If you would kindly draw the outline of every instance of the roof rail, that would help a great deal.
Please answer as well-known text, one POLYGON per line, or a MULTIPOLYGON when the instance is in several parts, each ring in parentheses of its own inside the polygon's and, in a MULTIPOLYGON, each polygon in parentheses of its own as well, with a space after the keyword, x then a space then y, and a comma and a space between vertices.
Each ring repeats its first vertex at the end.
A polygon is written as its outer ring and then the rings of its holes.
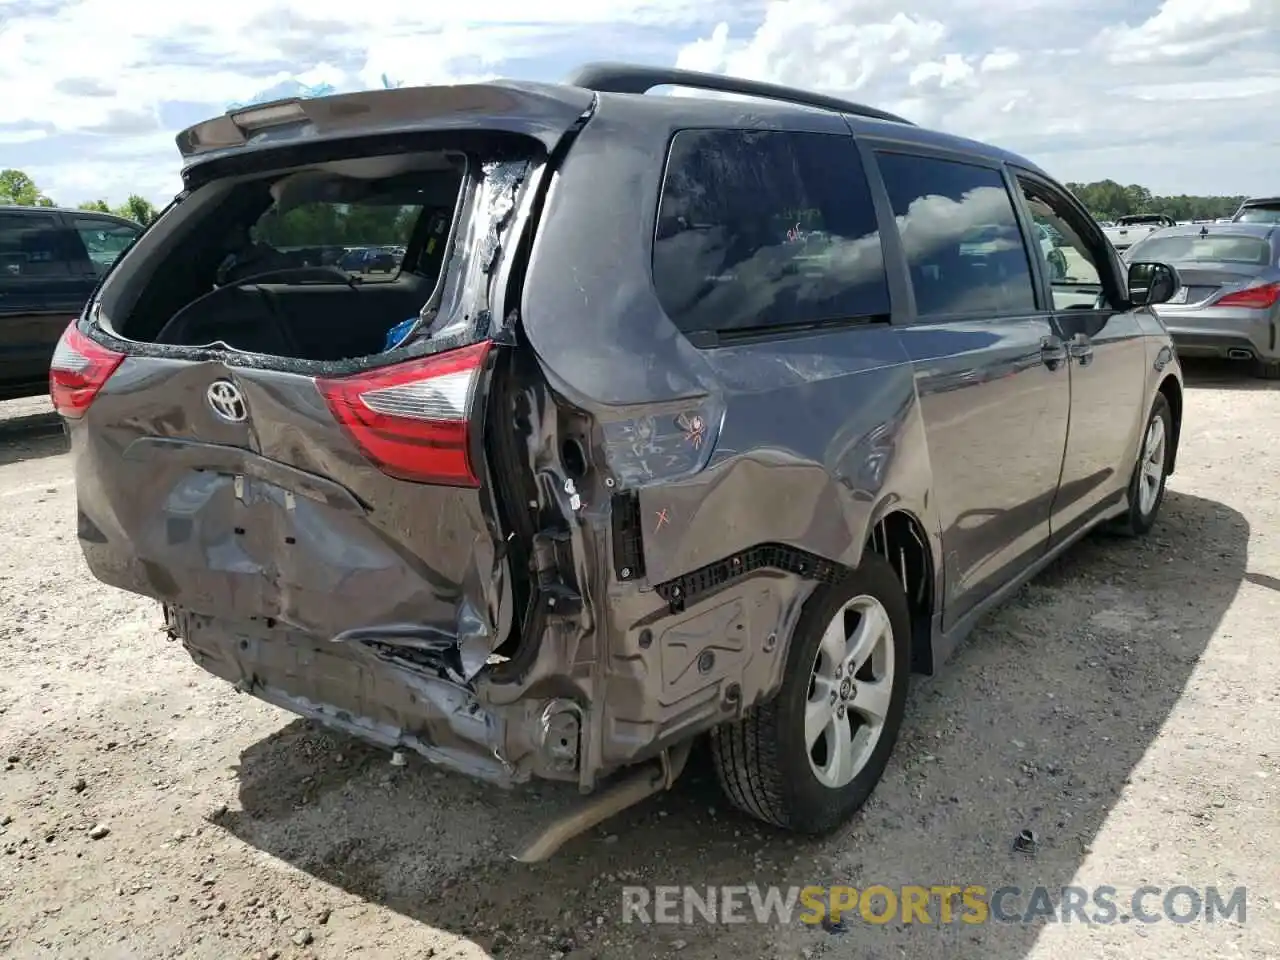
POLYGON ((644 94, 655 87, 668 85, 745 95, 910 125, 911 121, 888 112, 854 102, 790 87, 718 74, 672 68, 666 68, 616 62, 594 62, 582 65, 566 80, 568 84, 600 92, 644 94))

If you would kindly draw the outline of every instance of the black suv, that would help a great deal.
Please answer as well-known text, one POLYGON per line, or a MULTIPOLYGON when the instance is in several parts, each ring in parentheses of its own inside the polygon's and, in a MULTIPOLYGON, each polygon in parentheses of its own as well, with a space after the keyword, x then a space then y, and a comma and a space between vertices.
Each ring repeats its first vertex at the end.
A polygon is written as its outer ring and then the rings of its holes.
POLYGON ((0 206, 0 400, 41 394, 48 392, 50 362, 58 339, 71 320, 81 312, 103 273, 143 229, 135 222, 105 214, 45 207, 0 206))
POLYGON ((1058 183, 1023 158, 843 100, 705 74, 603 64, 562 85, 514 82, 378 91, 263 105, 207 121, 180 134, 186 193, 121 259, 54 359, 53 394, 77 455, 78 535, 91 571, 106 583, 160 600, 169 633, 205 669, 274 705, 502 786, 547 777, 596 793, 589 810, 554 825, 521 855, 538 859, 572 832, 672 781, 702 733, 730 800, 765 821, 808 833, 833 829, 865 801, 886 766, 906 707, 909 673, 936 671, 983 613, 1099 524, 1138 536, 1153 527, 1176 457, 1183 405, 1182 375, 1168 333, 1150 308, 1178 291, 1177 273, 1164 263, 1123 264, 1088 212, 1058 183), (401 270, 374 284, 335 267, 283 265, 272 250, 374 240, 405 246, 401 270), (756 100, 646 96, 660 84, 728 90, 756 100), (245 274, 219 282, 219 264, 251 236, 245 274))

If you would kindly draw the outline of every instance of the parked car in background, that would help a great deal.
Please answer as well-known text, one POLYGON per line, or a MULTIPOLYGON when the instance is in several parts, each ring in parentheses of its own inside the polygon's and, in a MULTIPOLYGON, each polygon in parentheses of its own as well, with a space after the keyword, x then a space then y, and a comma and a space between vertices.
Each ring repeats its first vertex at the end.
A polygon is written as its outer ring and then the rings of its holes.
POLYGON ((81 311, 101 276, 142 231, 140 224, 108 214, 44 207, 0 206, 0 400, 37 395, 48 392, 50 362, 59 338, 70 321, 81 311))
POLYGON ((1280 197, 1258 197, 1244 200, 1231 220, 1235 222, 1272 223, 1280 223, 1280 197))
POLYGON ((1139 214, 1120 217, 1112 227, 1104 228, 1104 233, 1116 250, 1122 252, 1142 237, 1153 231, 1167 227, 1176 226, 1176 220, 1161 214, 1139 214))
POLYGON ((1050 281, 1058 281, 1066 278, 1068 270, 1067 258, 1060 248, 1068 243, 1057 230, 1048 224, 1037 223, 1036 227, 1042 252, 1050 269, 1050 281))
POLYGON ((1233 223, 1177 227, 1155 233, 1131 247, 1126 256, 1136 260, 1158 260, 1171 264, 1178 272, 1183 286, 1170 300, 1155 308, 1172 336, 1181 356, 1219 357, 1249 362, 1257 376, 1280 380, 1280 223, 1238 221, 1233 223))
POLYGON ((342 269, 355 273, 393 273, 399 268, 399 262, 396 256, 389 250, 382 248, 357 248, 348 251, 338 262, 342 269))
POLYGON ((935 673, 983 614, 1099 525, 1140 536, 1153 528, 1176 456, 1183 408, 1182 372, 1167 331, 1150 310, 1179 289, 1168 264, 1123 264, 1090 215, 1062 185, 1027 159, 844 100, 717 75, 618 64, 587 66, 566 84, 502 83, 370 91, 252 108, 181 133, 186 193, 124 258, 60 346, 53 393, 77 458, 78 532, 90 571, 105 583, 161 601, 166 628, 202 668, 279 707, 503 786, 543 777, 600 793, 520 853, 538 860, 576 829, 672 783, 701 733, 729 801, 760 820, 807 834, 834 830, 866 802, 889 761, 907 705, 909 673, 935 673), (269 217, 274 195, 343 205, 315 222, 334 223, 372 196, 412 222, 403 269, 385 284, 300 267, 213 286, 227 219, 269 217), (1057 235, 1072 256, 1071 277, 1053 271, 1044 239, 1057 235), (756 98, 645 96, 659 86, 689 87, 756 98), (401 338, 386 333, 434 304, 429 318, 401 338))

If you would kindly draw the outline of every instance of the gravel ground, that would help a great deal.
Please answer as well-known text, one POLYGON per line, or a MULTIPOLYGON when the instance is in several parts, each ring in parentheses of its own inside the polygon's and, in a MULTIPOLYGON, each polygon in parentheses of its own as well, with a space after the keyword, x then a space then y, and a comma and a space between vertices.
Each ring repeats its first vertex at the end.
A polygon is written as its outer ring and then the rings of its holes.
POLYGON ((1192 370, 1181 463, 1158 527, 1145 542, 1090 539, 985 621, 939 677, 916 684, 903 737, 884 781, 864 813, 838 835, 818 844, 782 837, 728 811, 697 755, 678 787, 574 841, 549 863, 522 867, 506 857, 514 841, 571 798, 556 789, 500 794, 415 763, 393 768, 386 754, 312 727, 204 675, 160 630, 156 606, 96 584, 84 567, 75 538, 73 492, 64 441, 42 400, 0 405, 0 759, 0 956, 74 958, 531 958, 972 957, 985 959, 1280 957, 1280 656, 1280 537, 1276 534, 1280 495, 1280 390, 1212 367, 1192 370), (1245 923, 966 925, 849 924, 832 930, 802 925, 623 925, 621 885, 754 883, 1065 885, 1248 886, 1245 923), (1011 840, 1024 828, 1038 835, 1033 857, 1011 852, 1011 840))

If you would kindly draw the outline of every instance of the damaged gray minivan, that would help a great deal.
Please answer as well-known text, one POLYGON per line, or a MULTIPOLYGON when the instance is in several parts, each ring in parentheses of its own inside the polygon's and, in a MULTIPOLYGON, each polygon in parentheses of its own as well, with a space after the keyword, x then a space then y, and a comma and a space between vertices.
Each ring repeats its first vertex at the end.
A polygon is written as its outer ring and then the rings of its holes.
POLYGON ((1024 159, 859 105, 792 89, 682 71, 595 64, 564 85, 511 82, 376 91, 253 106, 183 131, 184 191, 112 268, 59 346, 50 371, 52 396, 73 440, 80 544, 96 578, 161 602, 168 631, 200 666, 268 703, 505 787, 537 778, 573 782, 590 798, 520 852, 536 860, 599 819, 672 783, 702 733, 729 800, 759 819, 808 834, 834 830, 865 802, 885 768, 903 717, 910 673, 933 673, 981 614, 1100 523, 1140 535, 1153 525, 1177 454, 1183 379, 1167 333, 1150 309, 1178 289, 1168 264, 1122 263, 1076 198, 1024 159), (753 99, 646 96, 663 84, 739 93, 753 99), (1062 271, 1050 267, 1039 227, 1060 238, 1062 271), (366 249, 395 262, 377 274, 342 266, 367 262, 366 249))

